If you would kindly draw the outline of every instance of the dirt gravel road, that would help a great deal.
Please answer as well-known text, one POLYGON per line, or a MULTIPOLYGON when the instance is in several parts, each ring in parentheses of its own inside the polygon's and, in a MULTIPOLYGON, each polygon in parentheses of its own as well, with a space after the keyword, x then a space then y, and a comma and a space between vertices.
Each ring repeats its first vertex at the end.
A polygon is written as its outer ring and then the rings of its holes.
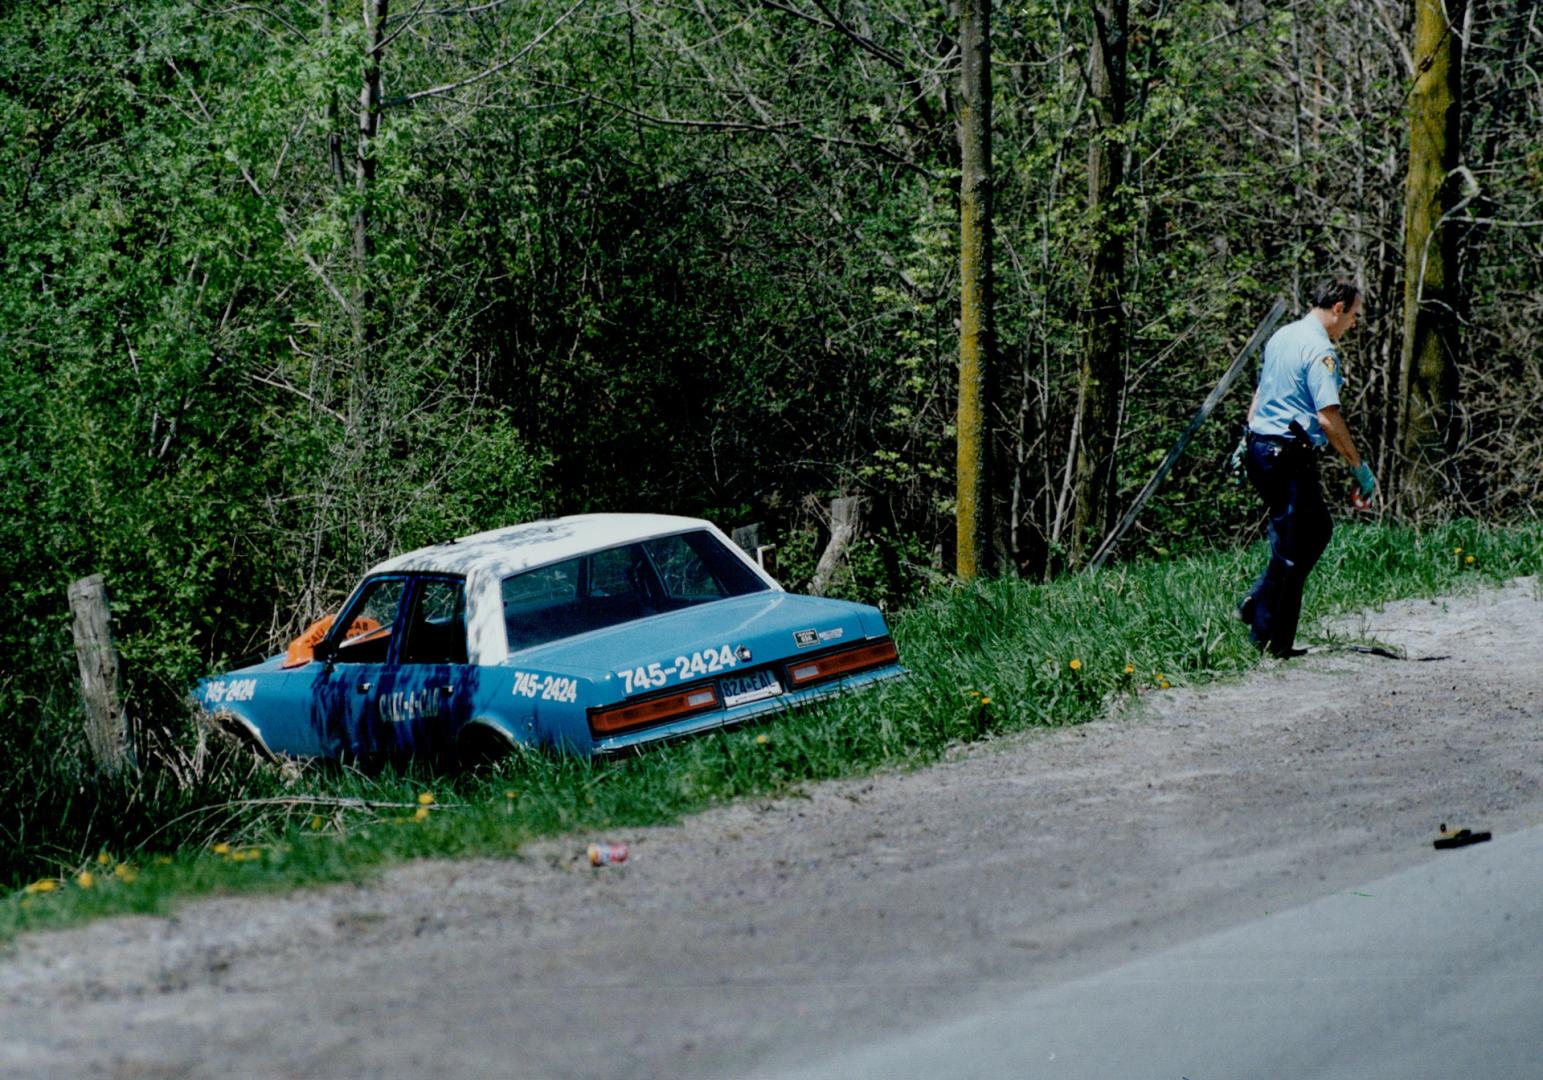
POLYGON ((1054 985, 1443 856, 1429 844, 1442 822, 1507 832, 1543 822, 1543 605, 1531 580, 1471 595, 1397 604, 1338 623, 1339 631, 1407 650, 1409 661, 1336 650, 1265 668, 1234 684, 1147 694, 1116 718, 1078 728, 1021 734, 965 749, 929 770, 811 787, 805 796, 719 808, 674 826, 609 837, 633 845, 628 864, 595 872, 581 858, 586 836, 535 845, 513 860, 406 865, 374 882, 273 898, 229 898, 197 903, 171 919, 122 919, 21 939, 0 961, 0 1075, 62 1077, 729 1077, 812 1061, 862 1040, 969 1013, 1009 991, 1054 985))

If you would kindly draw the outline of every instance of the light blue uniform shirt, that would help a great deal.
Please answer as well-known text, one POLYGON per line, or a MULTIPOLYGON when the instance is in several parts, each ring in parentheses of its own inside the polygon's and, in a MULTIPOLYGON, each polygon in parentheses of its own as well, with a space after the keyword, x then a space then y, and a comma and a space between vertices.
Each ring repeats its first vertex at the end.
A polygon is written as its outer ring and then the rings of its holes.
POLYGON ((1258 401, 1250 426, 1255 433, 1267 435, 1290 435, 1290 423, 1295 419, 1316 446, 1328 443, 1316 416, 1319 410, 1340 404, 1339 392, 1343 382, 1338 352, 1318 318, 1310 314, 1277 330, 1266 343, 1258 390, 1258 401))

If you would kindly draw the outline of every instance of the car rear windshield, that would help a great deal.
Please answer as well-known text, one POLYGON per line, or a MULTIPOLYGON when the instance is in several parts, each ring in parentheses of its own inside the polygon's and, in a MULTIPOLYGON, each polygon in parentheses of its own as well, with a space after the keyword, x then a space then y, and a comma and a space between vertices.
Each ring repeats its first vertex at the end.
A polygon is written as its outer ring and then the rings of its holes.
POLYGON ((503 579, 502 590, 508 645, 511 652, 668 611, 768 589, 768 585, 712 534, 704 530, 668 536, 596 551, 561 563, 535 568, 503 579))

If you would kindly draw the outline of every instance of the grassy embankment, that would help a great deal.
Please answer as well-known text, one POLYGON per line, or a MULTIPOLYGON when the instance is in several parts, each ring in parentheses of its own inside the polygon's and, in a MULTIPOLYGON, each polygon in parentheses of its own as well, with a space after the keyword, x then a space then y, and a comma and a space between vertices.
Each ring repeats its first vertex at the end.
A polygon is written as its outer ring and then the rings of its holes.
MULTIPOLYGON (((1007 580, 943 591, 892 621, 911 679, 879 690, 722 734, 677 743, 627 759, 596 762, 532 754, 508 762, 492 775, 450 778, 409 770, 372 776, 314 766, 287 787, 271 769, 249 775, 218 771, 191 791, 148 782, 130 796, 164 815, 165 829, 125 851, 114 846, 112 825, 103 823, 100 845, 58 858, 57 873, 0 898, 0 937, 111 913, 166 911, 180 898, 219 892, 269 890, 359 877, 385 864, 410 858, 506 855, 531 838, 567 833, 603 837, 743 796, 788 794, 806 782, 932 762, 949 746, 1024 727, 1080 723, 1103 713, 1110 698, 1236 675, 1259 663, 1231 609, 1264 555, 1259 546, 1248 552, 1215 553, 1068 577, 1043 585, 1007 580)), ((1311 618, 1400 598, 1441 594, 1539 572, 1543 522, 1500 530, 1462 521, 1426 532, 1375 526, 1342 527, 1310 584, 1304 640, 1314 641, 1311 618)))

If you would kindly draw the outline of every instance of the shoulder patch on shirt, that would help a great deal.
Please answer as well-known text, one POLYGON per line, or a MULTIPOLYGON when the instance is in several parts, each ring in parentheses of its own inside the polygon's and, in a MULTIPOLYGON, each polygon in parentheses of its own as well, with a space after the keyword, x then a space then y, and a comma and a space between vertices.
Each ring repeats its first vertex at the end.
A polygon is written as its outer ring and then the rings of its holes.
POLYGON ((1336 371, 1336 361, 1332 355, 1326 354, 1319 359, 1331 374, 1336 371))

